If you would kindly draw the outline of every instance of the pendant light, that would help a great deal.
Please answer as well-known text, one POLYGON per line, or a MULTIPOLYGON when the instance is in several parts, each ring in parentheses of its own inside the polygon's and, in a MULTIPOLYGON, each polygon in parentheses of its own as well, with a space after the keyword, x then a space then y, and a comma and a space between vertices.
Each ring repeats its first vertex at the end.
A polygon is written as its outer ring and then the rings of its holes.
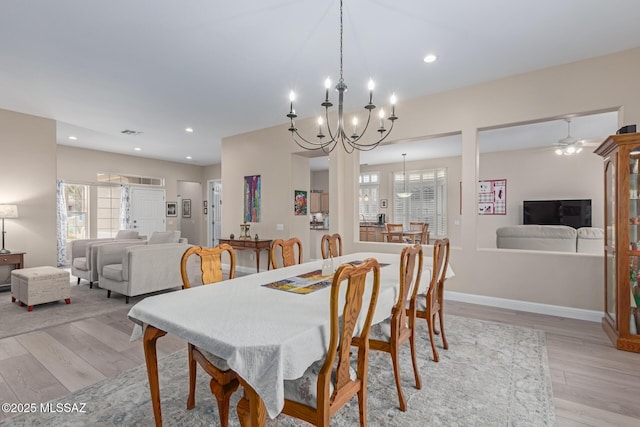
POLYGON ((406 153, 402 153, 403 159, 403 163, 404 183, 404 191, 402 192, 397 193, 398 198, 409 198, 412 194, 411 192, 407 192, 407 185, 406 164, 406 153))

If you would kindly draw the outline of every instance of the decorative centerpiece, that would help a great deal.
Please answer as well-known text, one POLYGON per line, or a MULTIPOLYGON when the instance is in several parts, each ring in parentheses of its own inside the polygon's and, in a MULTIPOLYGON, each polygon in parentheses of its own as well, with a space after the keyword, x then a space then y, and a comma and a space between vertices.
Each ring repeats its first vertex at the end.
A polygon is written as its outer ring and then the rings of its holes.
POLYGON ((256 233, 254 238, 255 240, 259 240, 259 237, 257 233, 256 233))
POLYGON ((240 225, 241 231, 240 239, 250 239, 250 224, 246 222, 246 219, 243 224, 240 225))
POLYGON ((235 237, 234 233, 231 233, 230 235, 230 239, 233 240, 235 237))

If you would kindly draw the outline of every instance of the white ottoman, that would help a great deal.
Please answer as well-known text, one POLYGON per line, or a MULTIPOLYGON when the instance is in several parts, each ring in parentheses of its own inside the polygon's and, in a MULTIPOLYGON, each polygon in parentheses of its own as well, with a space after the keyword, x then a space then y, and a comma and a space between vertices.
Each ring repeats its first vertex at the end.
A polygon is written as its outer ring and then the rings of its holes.
POLYGON ((65 299, 66 304, 70 304, 70 279, 69 272, 54 267, 46 266, 29 268, 12 270, 11 274, 12 294, 12 301, 18 300, 21 306, 26 305, 28 311, 32 311, 34 305, 65 299))

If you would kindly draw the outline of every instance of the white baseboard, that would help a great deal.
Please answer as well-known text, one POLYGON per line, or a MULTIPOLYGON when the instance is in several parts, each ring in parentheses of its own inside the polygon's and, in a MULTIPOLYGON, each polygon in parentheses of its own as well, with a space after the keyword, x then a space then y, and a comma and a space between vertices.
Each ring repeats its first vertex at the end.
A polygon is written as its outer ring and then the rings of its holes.
POLYGON ((604 314, 599 311, 582 309, 516 300, 476 295, 450 291, 445 291, 445 298, 450 300, 493 307, 509 309, 568 318, 596 322, 600 322, 604 314))

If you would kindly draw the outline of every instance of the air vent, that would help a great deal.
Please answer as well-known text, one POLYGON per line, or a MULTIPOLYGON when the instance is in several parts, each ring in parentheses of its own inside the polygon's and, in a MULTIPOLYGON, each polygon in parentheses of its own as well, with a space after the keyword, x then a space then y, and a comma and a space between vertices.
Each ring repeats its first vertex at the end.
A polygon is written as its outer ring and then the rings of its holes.
POLYGON ((138 135, 143 133, 144 132, 132 130, 126 129, 120 132, 123 134, 130 135, 138 135))

